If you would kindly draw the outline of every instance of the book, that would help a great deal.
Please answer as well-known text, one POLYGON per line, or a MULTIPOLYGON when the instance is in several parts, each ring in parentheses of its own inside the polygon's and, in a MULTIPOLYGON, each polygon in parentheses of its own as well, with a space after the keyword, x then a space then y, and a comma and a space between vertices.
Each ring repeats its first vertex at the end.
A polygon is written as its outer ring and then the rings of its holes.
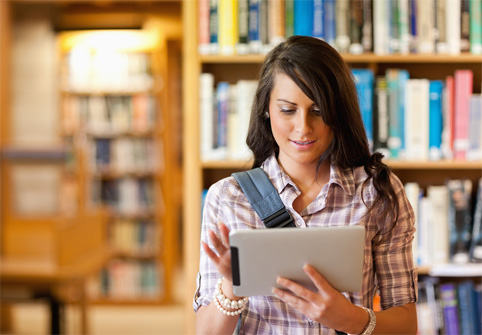
POLYGON ((388 102, 387 81, 385 76, 377 76, 375 82, 376 86, 375 91, 375 99, 376 107, 374 110, 374 147, 375 151, 380 152, 386 157, 389 157, 388 143, 387 145, 389 135, 388 128, 388 102))
POLYGON ((220 0, 209 0, 209 21, 210 43, 210 54, 219 54, 219 42, 218 37, 219 25, 218 4, 220 0))
POLYGON ((419 201, 422 194, 421 189, 419 184, 415 182, 409 182, 404 185, 406 195, 413 210, 415 218, 415 225, 416 231, 414 235, 414 239, 412 243, 412 252, 415 266, 420 264, 419 255, 419 201))
POLYGON ((362 0, 350 2, 350 5, 348 9, 349 13, 349 22, 348 22, 350 42, 349 48, 349 52, 353 54, 362 54, 363 52, 362 38, 364 21, 363 22, 364 8, 364 4, 362 0))
POLYGON ((387 69, 386 72, 387 83, 388 103, 388 128, 389 136, 387 144, 390 151, 390 159, 399 159, 399 152, 402 146, 401 139, 400 110, 400 104, 399 102, 402 98, 399 93, 399 77, 398 79, 399 69, 387 69))
POLYGON ((449 260, 449 225, 448 227, 449 199, 448 188, 444 185, 429 185, 427 188, 427 197, 429 198, 430 204, 429 223, 431 225, 430 244, 429 248, 431 253, 431 265, 436 264, 446 264, 449 260))
POLYGON ((454 158, 460 160, 465 160, 469 144, 469 134, 468 130, 469 124, 470 98, 472 94, 473 74, 471 70, 459 69, 455 71, 454 78, 455 91, 454 100, 454 108, 455 112, 454 119, 454 141, 453 145, 454 149, 454 158))
POLYGON ((417 11, 416 15, 417 25, 417 53, 433 53, 435 50, 434 22, 434 0, 424 0, 422 1, 417 1, 417 11))
POLYGON ((419 263, 420 266, 431 266, 433 263, 433 256, 432 251, 433 247, 433 241, 432 237, 434 232, 434 227, 431 222, 432 206, 430 199, 426 196, 420 198, 419 203, 419 213, 418 220, 419 218, 418 233, 419 243, 418 247, 419 263))
POLYGON ((261 32, 260 19, 261 21, 260 14, 260 0, 249 0, 249 28, 248 32, 249 40, 249 49, 251 53, 259 53, 262 51, 261 32))
POLYGON ((406 101, 405 114, 405 158, 411 160, 428 160, 429 126, 429 79, 409 79, 406 84, 405 103, 406 101))
POLYGON ((237 95, 236 102, 236 110, 238 115, 237 132, 238 132, 235 149, 230 154, 233 159, 246 160, 250 158, 252 154, 246 143, 251 112, 251 108, 254 98, 257 86, 257 80, 239 80, 236 84, 237 90, 235 94, 237 95))
POLYGON ((363 0, 363 14, 362 41, 363 51, 367 53, 373 51, 373 21, 372 4, 372 0, 363 0))
POLYGON ((324 35, 325 41, 331 45, 332 47, 336 47, 336 18, 335 20, 336 14, 336 0, 324 0, 324 5, 325 12, 324 19, 325 17, 324 24, 324 35))
POLYGON ((370 69, 351 69, 354 77, 357 90, 359 104, 363 122, 365 127, 366 134, 368 141, 370 149, 373 153, 374 146, 373 125, 373 107, 374 85, 374 72, 370 69))
POLYGON ((285 38, 285 18, 284 14, 285 10, 285 4, 284 0, 270 0, 268 3, 269 27, 269 42, 272 47, 282 42, 285 38))
POLYGON ((399 52, 402 54, 408 54, 410 51, 410 42, 409 19, 409 0, 398 0, 398 14, 399 18, 398 21, 399 27, 398 25, 399 45, 399 52))
POLYGON ((249 54, 249 43, 248 45, 249 39, 249 0, 237 0, 237 4, 238 8, 237 12, 238 14, 238 27, 237 34, 238 32, 238 37, 235 49, 237 54, 249 54))
POLYGON ((261 53, 266 54, 271 49, 270 40, 270 20, 269 11, 268 0, 259 0, 259 17, 260 33, 261 49, 261 53))
POLYGON ((436 52, 438 53, 445 54, 449 52, 447 41, 446 14, 447 16, 446 9, 446 0, 436 0, 435 7, 436 5, 435 12, 435 17, 436 39, 436 52))
POLYGON ((388 37, 389 49, 390 53, 398 53, 400 50, 399 21, 399 0, 392 0, 388 1, 387 0, 389 20, 388 31, 389 35, 388 37))
POLYGON ((443 121, 443 108, 442 103, 443 85, 443 81, 437 80, 430 80, 429 85, 429 160, 440 160, 442 157, 442 150, 441 145, 442 141, 443 121))
POLYGON ((198 51, 200 55, 209 54, 211 50, 210 45, 210 37, 209 24, 210 16, 209 18, 210 12, 210 0, 200 0, 198 5, 199 15, 199 30, 198 51))
POLYGON ((442 302, 443 310, 444 324, 445 334, 450 335, 459 335, 459 319, 458 312, 457 289, 455 283, 445 283, 440 285, 440 293, 442 302))
POLYGON ((470 42, 470 52, 473 54, 482 54, 482 0, 470 0, 470 30, 469 34, 470 42))
POLYGON ((417 318, 418 334, 436 334, 435 323, 433 312, 431 306, 431 297, 429 291, 428 284, 424 281, 419 281, 418 286, 418 298, 416 312, 417 310, 417 318))
POLYGON ((400 99, 398 100, 399 106, 399 116, 400 138, 400 147, 399 154, 400 158, 405 158, 405 135, 406 131, 405 126, 405 116, 406 100, 405 96, 406 84, 410 77, 409 72, 404 69, 398 69, 398 92, 400 99))
POLYGON ((482 262, 482 178, 480 178, 478 182, 477 194, 475 202, 475 207, 473 216, 473 220, 472 237, 470 247, 470 260, 473 262, 482 262))
POLYGON ((336 35, 335 44, 337 51, 342 52, 340 53, 348 52, 350 45, 350 26, 349 15, 350 13, 348 0, 336 0, 335 5, 336 31, 336 35))
POLYGON ((313 31, 313 0, 294 0, 294 35, 311 36, 313 31))
POLYGON ((453 158, 453 152, 454 130, 454 118, 455 114, 454 103, 455 86, 454 85, 454 76, 448 76, 445 80, 445 84, 443 94, 443 119, 442 142, 442 152, 444 158, 449 160, 453 158))
POLYGON ((237 0, 219 0, 218 5, 218 13, 219 23, 218 38, 219 50, 220 54, 227 55, 231 55, 235 53, 235 47, 237 43, 237 39, 238 35, 237 30, 237 21, 238 17, 237 10, 237 0))
POLYGON ((324 33, 325 9, 325 5, 324 0, 313 0, 313 29, 312 36, 316 38, 323 39, 324 39, 325 35, 324 33))
POLYGON ((449 223, 449 240, 450 244, 449 255, 450 261, 456 263, 467 263, 469 260, 469 251, 471 240, 472 227, 471 226, 471 205, 472 183, 470 179, 451 179, 446 182, 449 192, 449 213, 448 217, 449 223))
POLYGON ((293 35, 294 35, 294 0, 285 0, 285 37, 287 38, 293 35))
POLYGON ((461 50, 461 0, 446 0, 446 34, 448 49, 449 54, 459 54, 461 50))
POLYGON ((223 81, 217 84, 216 91, 216 95, 217 117, 215 121, 216 130, 215 135, 215 149, 217 153, 217 159, 225 159, 227 150, 227 126, 229 109, 230 95, 230 83, 223 81))
POLYGON ((465 280, 457 284, 458 305, 459 309, 460 329, 460 335, 471 335, 476 334, 476 323, 480 318, 480 314, 476 315, 475 313, 477 309, 475 300, 474 289, 474 284, 471 279, 465 280))
POLYGON ((468 147, 466 157, 467 161, 473 161, 482 160, 482 131, 481 133, 482 125, 482 94, 472 94, 470 97, 469 115, 468 138, 468 147))
POLYGON ((389 2, 385 0, 373 0, 373 33, 374 53, 382 55, 390 53, 389 44, 389 16, 389 2))
POLYGON ((461 0, 460 27, 460 52, 469 52, 470 50, 470 5, 469 0, 461 0))

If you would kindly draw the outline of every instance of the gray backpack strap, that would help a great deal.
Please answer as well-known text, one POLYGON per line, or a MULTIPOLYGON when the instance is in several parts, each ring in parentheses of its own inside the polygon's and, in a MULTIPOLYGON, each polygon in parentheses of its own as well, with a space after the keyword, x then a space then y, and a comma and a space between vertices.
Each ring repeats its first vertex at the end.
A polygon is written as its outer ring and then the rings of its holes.
POLYGON ((256 168, 251 170, 234 173, 232 175, 236 180, 247 197, 250 203, 267 228, 296 227, 291 215, 282 202, 278 192, 265 172, 260 168, 256 168))

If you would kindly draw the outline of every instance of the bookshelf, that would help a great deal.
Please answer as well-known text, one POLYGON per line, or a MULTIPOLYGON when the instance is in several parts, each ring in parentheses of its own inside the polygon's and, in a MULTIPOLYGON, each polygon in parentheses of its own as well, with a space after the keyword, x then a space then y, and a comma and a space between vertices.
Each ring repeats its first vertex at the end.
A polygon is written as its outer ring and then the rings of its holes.
MULTIPOLYGON (((183 43, 184 61, 184 98, 183 111, 184 119, 184 178, 185 184, 183 196, 184 206, 184 257, 186 284, 186 291, 191 293, 195 291, 200 249, 199 243, 201 216, 201 192, 213 183, 237 171, 249 168, 251 164, 250 160, 243 161, 221 160, 205 161, 201 159, 200 145, 201 131, 199 126, 201 123, 199 101, 200 84, 199 75, 204 72, 213 73, 216 83, 222 81, 234 83, 241 79, 255 79, 264 56, 260 54, 232 55, 208 54, 198 54, 198 26, 200 18, 198 6, 199 2, 183 1, 183 29, 185 38, 183 43)), ((390 54, 380 55, 372 53, 354 54, 342 53, 345 60, 354 68, 369 68, 377 75, 385 74, 388 68, 406 68, 414 78, 441 79, 453 74, 456 69, 462 68, 473 70, 474 93, 481 93, 482 56, 464 52, 457 55, 429 54, 390 54)), ((388 160, 387 162, 404 183, 411 182, 418 182, 422 188, 435 184, 443 184, 446 178, 469 178, 475 186, 482 175, 482 161, 464 161, 446 160, 438 161, 388 160)), ((195 315, 192 309, 192 298, 189 293, 185 304, 187 320, 185 332, 193 332, 195 328, 195 315)), ((430 267, 420 268, 422 275, 430 275, 430 267)))
MULTIPOLYGON (((54 166, 60 178, 55 189, 58 202, 54 208, 73 217, 96 212, 101 208, 106 225, 99 226, 102 246, 110 256, 102 261, 104 278, 108 267, 115 268, 119 275, 130 276, 131 284, 140 273, 145 272, 149 285, 142 283, 138 287, 116 283, 118 295, 108 291, 104 295, 99 272, 90 275, 86 286, 89 304, 125 304, 132 305, 173 303, 173 276, 180 266, 180 215, 182 187, 180 149, 181 139, 180 116, 181 36, 180 3, 175 1, 112 1, 100 3, 96 1, 1 1, 1 45, 2 50, 0 79, 1 135, 0 145, 1 161, 1 203, 2 255, 15 241, 17 253, 24 254, 28 248, 16 242, 26 228, 19 225, 28 220, 11 210, 12 202, 6 195, 11 193, 14 163, 29 167, 47 163, 54 166), (26 23, 29 13, 41 12, 41 24, 55 40, 48 46, 56 67, 53 76, 46 79, 55 81, 55 104, 51 111, 55 116, 55 132, 49 135, 56 140, 55 145, 19 145, 15 142, 13 106, 18 103, 12 97, 11 84, 16 75, 9 52, 15 45, 13 35, 17 28, 19 14, 26 23), (82 82, 83 78, 72 84, 69 70, 91 70, 83 66, 69 68, 68 57, 72 50, 80 47, 80 57, 96 54, 94 46, 100 43, 105 62, 95 59, 98 73, 104 80, 82 82), (102 117, 108 114, 106 104, 118 111, 116 121, 102 117), (107 41, 87 41, 94 35, 107 35, 107 41), (105 190, 107 185, 124 190, 122 194, 105 190), (143 66, 145 70, 134 77, 129 71, 143 66), (106 143, 113 156, 100 155, 106 143), (9 234, 14 226, 18 226, 14 240, 9 234), (90 107, 94 107, 95 112, 89 116, 90 107)), ((58 221, 60 216, 54 213, 43 221, 34 231, 44 235, 51 232, 43 231, 44 221, 58 221)), ((77 235, 83 239, 89 235, 77 235)), ((48 249, 48 243, 40 246, 48 249)))

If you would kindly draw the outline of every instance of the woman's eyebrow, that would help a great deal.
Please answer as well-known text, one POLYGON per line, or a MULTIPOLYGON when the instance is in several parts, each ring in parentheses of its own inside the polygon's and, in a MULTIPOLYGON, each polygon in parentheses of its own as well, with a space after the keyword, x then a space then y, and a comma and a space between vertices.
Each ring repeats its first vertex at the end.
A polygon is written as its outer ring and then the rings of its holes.
POLYGON ((284 102, 297 106, 297 104, 293 102, 283 99, 277 99, 277 101, 282 102, 284 102))

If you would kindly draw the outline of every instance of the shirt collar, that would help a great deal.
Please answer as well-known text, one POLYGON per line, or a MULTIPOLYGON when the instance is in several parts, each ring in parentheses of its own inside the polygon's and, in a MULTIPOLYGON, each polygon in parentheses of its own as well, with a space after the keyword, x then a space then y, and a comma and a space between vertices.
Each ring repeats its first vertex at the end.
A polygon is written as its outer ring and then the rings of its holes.
MULTIPOLYGON (((294 183, 282 168, 277 160, 276 156, 273 154, 261 164, 262 169, 266 171, 275 187, 281 195, 287 185, 291 184, 296 187, 294 183)), ((330 166, 330 177, 328 185, 335 184, 339 185, 348 195, 354 195, 355 191, 355 178, 353 169, 351 169, 344 171, 332 163, 330 166)))

